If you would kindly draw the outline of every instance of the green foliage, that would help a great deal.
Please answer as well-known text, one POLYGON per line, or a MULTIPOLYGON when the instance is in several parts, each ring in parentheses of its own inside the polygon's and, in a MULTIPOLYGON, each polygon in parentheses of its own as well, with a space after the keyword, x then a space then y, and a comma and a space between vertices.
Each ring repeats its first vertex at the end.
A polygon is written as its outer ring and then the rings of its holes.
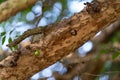
MULTIPOLYGON (((1 38, 2 36, 2 46, 4 44, 7 39, 6 38, 6 32, 2 32, 0 35, 1 38)), ((14 50, 18 49, 18 45, 14 47, 10 47, 10 50, 14 51, 14 50)), ((12 38, 10 37, 9 36, 8 43, 11 43, 12 42, 12 38)), ((10 34, 14 31, 13 30, 9 32, 11 33, 10 34)))
MULTIPOLYGON (((119 44, 120 40, 120 30, 118 31, 114 34, 113 35, 110 39, 110 41, 114 46, 114 43, 118 42, 119 44)), ((114 55, 113 53, 112 58, 113 59, 117 58, 120 54, 120 51, 114 49, 114 53, 113 51, 114 55)))
MULTIPOLYGON (((101 68, 100 73, 102 77, 102 74, 105 74, 105 72, 110 71, 110 70, 112 66, 112 62, 108 61, 106 62, 105 62, 104 66, 101 68)), ((98 78, 97 76, 95 80, 99 80, 100 76, 98 78)))
POLYGON ((63 10, 64 9, 68 8, 67 7, 67 0, 58 0, 58 2, 61 2, 63 10))
POLYGON ((120 55, 120 51, 115 50, 115 48, 105 48, 100 51, 101 55, 102 54, 112 53, 111 52, 115 54, 112 54, 112 59, 114 59, 116 58, 120 55))
POLYGON ((110 38, 110 42, 114 43, 115 42, 119 42, 120 40, 120 30, 118 31, 114 34, 115 35, 110 38))
POLYGON ((109 69, 112 71, 120 71, 120 62, 118 61, 114 61, 112 64, 111 68, 109 69))
POLYGON ((62 10, 65 9, 67 9, 67 0, 58 0, 56 1, 52 1, 54 2, 49 1, 43 4, 43 12, 51 10, 52 7, 55 2, 60 2, 62 5, 62 10))
POLYGON ((42 10, 43 12, 51 10, 53 5, 56 1, 57 0, 50 1, 52 0, 48 0, 44 2, 43 5, 43 9, 42 10))
POLYGON ((7 0, 0 0, 0 4, 5 1, 7 0))
POLYGON ((110 52, 110 49, 109 49, 107 44, 102 44, 102 47, 100 51, 101 54, 105 54, 110 52))
MULTIPOLYGON (((10 50, 13 51, 18 49, 18 45, 14 46, 16 47, 10 47, 10 50)), ((9 36, 8 42, 11 43, 12 42, 12 38, 10 37, 9 36)))
POLYGON ((102 49, 100 52, 101 54, 105 54, 109 52, 110 51, 106 49, 102 49))
POLYGON ((112 59, 117 59, 115 58, 119 57, 120 53, 120 51, 114 47, 115 42, 116 43, 119 43, 120 41, 120 30, 116 32, 110 37, 109 41, 110 40, 107 44, 103 44, 103 45, 100 51, 101 54, 112 53, 112 59))
MULTIPOLYGON (((26 14, 31 11, 32 6, 27 9, 22 11, 17 15, 8 19, 7 21, 0 23, 0 27, 2 27, 4 29, 4 31, 0 33, 1 44, 3 45, 5 43, 5 41, 8 41, 8 43, 12 42, 12 38, 11 36, 13 32, 15 30, 15 27, 12 27, 13 26, 16 26, 12 24, 15 21, 16 23, 22 21, 28 22, 26 20, 26 14), (9 31, 6 31, 6 29, 8 26, 10 27, 11 26, 11 29, 9 31), (9 23, 8 25, 7 23, 9 23), (8 35, 7 33, 9 33, 8 35), (7 39, 6 37, 8 37, 7 39), (7 24, 7 25, 6 24, 7 24)), ((18 45, 14 47, 10 47, 10 48, 12 51, 18 49, 18 45)), ((20 35, 19 32, 16 32, 14 35, 15 35, 15 38, 18 37, 20 35)), ((5 0, 0 0, 0 2, 6 1, 5 0)))
POLYGON ((10 50, 13 51, 17 50, 18 49, 18 45, 14 46, 16 47, 10 47, 10 50))
POLYGON ((8 40, 9 43, 12 42, 12 38, 10 37, 8 40))
POLYGON ((110 72, 114 72, 111 74, 110 73, 110 77, 114 77, 114 75, 118 74, 120 71, 120 62, 118 61, 113 61, 112 66, 110 68, 110 72))
POLYGON ((34 52, 35 56, 39 56, 40 55, 40 51, 38 50, 37 50, 34 52))
POLYGON ((120 54, 120 51, 118 51, 112 55, 112 59, 113 59, 117 58, 120 54))
POLYGON ((27 9, 21 12, 21 18, 20 16, 19 21, 23 21, 27 22, 26 17, 27 13, 31 11, 32 6, 27 9))
POLYGON ((50 10, 52 8, 48 5, 43 8, 43 12, 50 10))
POLYGON ((10 31, 10 35, 14 30, 14 29, 10 31))
POLYGON ((6 39, 6 37, 5 35, 2 39, 2 45, 3 45, 6 39))
POLYGON ((2 32, 0 36, 4 36, 6 33, 7 32, 2 32))

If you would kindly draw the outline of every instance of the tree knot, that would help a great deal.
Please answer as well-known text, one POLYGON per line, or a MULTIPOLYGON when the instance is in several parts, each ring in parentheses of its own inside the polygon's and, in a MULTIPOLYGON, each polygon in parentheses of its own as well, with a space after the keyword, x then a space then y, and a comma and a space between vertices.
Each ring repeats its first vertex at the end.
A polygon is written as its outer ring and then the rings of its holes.
POLYGON ((96 1, 94 1, 91 3, 87 2, 83 4, 86 5, 87 5, 86 10, 88 13, 89 14, 99 13, 101 10, 101 6, 100 2, 96 1))

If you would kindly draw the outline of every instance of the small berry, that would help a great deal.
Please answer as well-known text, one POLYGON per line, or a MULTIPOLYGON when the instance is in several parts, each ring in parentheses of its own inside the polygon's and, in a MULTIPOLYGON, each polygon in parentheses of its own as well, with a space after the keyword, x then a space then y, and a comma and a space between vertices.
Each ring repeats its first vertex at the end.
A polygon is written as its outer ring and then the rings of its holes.
POLYGON ((39 56, 40 54, 39 50, 36 50, 34 54, 36 55, 34 56, 39 56))

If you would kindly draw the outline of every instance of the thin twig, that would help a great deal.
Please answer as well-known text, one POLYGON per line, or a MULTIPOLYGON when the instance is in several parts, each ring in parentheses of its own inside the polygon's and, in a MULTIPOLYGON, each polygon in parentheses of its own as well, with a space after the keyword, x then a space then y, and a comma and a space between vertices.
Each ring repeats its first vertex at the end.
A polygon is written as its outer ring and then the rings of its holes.
POLYGON ((26 31, 20 36, 16 39, 7 45, 9 47, 13 47, 20 43, 21 41, 28 37, 32 35, 38 34, 42 34, 44 31, 44 27, 36 27, 38 28, 30 29, 26 31))
POLYGON ((119 73, 120 71, 108 71, 106 72, 105 72, 101 74, 95 75, 97 74, 85 73, 81 73, 84 75, 97 76, 98 77, 103 75, 104 74, 109 74, 107 75, 115 73, 119 73))

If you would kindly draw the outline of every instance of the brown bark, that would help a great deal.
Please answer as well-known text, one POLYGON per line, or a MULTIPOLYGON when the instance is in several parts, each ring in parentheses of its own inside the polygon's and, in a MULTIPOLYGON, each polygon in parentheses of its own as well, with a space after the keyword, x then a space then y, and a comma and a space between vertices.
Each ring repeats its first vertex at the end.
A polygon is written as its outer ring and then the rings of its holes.
POLYGON ((0 4, 0 22, 7 20, 9 18, 14 15, 18 12, 22 10, 26 10, 24 9, 28 8, 34 4, 36 4, 34 3, 38 1, 36 0, 19 0, 21 1, 17 0, 8 0, 0 4))
MULTIPOLYGON (((50 25, 45 28, 46 34, 45 38, 44 36, 44 42, 43 39, 40 39, 39 43, 29 44, 27 47, 20 49, 21 54, 17 62, 17 66, 12 67, 8 67, 0 68, 0 78, 3 80, 8 80, 6 79, 13 80, 28 80, 32 75, 41 70, 49 66, 62 58, 79 47, 84 43, 95 35, 98 31, 102 29, 107 25, 119 19, 120 17, 120 4, 119 0, 106 0, 101 3, 100 2, 101 11, 95 12, 97 11, 93 9, 89 8, 88 12, 84 10, 80 13, 76 14, 69 19, 68 20, 64 20, 54 25, 50 25), (36 57, 34 54, 35 50, 40 50, 41 54, 40 55, 36 57), (90 14, 88 14, 88 13, 90 9, 91 9, 90 14), (75 35, 74 33, 75 31, 75 35)), ((96 5, 92 5, 95 6, 96 8, 96 5)))
MULTIPOLYGON (((103 74, 100 73, 100 69, 101 70, 103 66, 106 61, 110 61, 112 62, 114 61, 119 62, 119 58, 113 60, 111 56, 113 54, 108 53, 110 54, 106 54, 98 57, 101 59, 94 59, 94 56, 98 53, 101 51, 100 46, 104 46, 100 44, 102 43, 108 38, 118 31, 119 31, 120 27, 120 21, 116 21, 116 22, 112 24, 103 30, 102 30, 101 34, 91 39, 94 44, 94 46, 93 50, 88 53, 85 57, 81 57, 77 54, 80 54, 76 51, 73 53, 72 53, 66 57, 62 59, 62 63, 67 67, 68 71, 66 74, 62 75, 58 74, 59 73, 54 73, 55 78, 58 80, 74 80, 72 79, 76 76, 80 76, 83 80, 93 80, 97 77, 99 77, 103 74), (97 53, 96 52, 97 50, 97 53)), ((109 41, 110 40, 107 40, 107 44, 109 41)), ((118 79, 114 79, 112 80, 116 80, 118 79)), ((112 74, 112 71, 111 72, 112 74)))

